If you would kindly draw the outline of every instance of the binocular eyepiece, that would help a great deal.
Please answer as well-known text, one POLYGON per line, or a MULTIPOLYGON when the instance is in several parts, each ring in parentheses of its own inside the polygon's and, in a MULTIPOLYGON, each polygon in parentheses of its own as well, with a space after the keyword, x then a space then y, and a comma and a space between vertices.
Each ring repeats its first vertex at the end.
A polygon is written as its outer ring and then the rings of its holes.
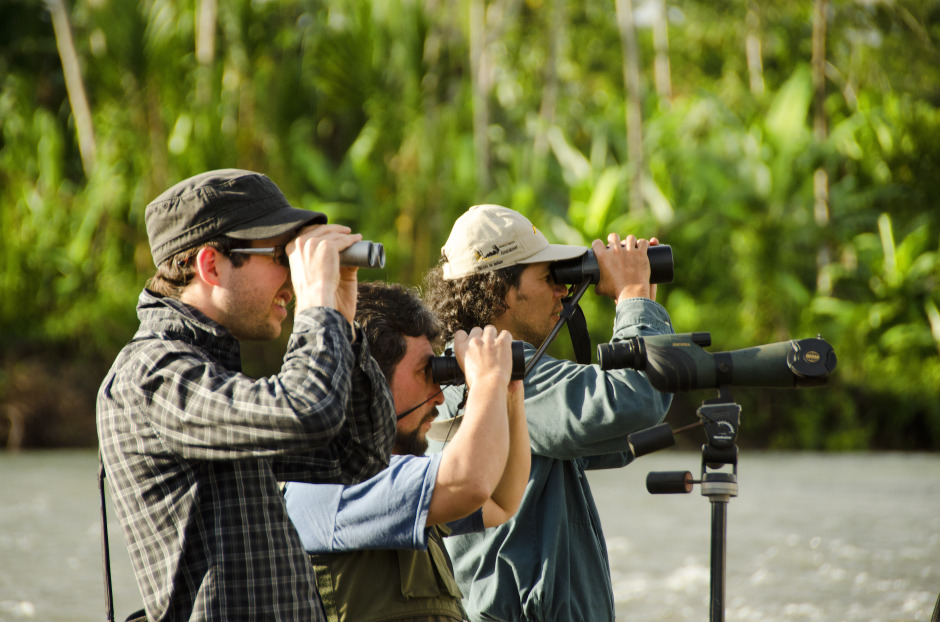
MULTIPOLYGON (((443 356, 435 356, 430 359, 431 376, 434 383, 444 385, 453 385, 465 383, 465 378, 462 370, 459 366, 453 351, 449 347, 443 356)), ((513 341, 511 345, 512 353, 512 367, 510 379, 515 380, 523 379, 525 374, 524 341, 513 341)))
MULTIPOLYGON (((549 266, 554 281, 559 284, 579 284, 587 278, 590 278, 592 284, 597 284, 600 277, 599 268, 595 254, 591 249, 587 249, 584 255, 571 259, 554 262, 549 266)), ((674 268, 672 248, 668 245, 655 245, 648 248, 647 255, 649 259, 651 271, 650 280, 651 284, 672 282, 674 277, 674 268)))
POLYGON ((365 240, 360 240, 339 253, 340 263, 344 266, 353 266, 365 268, 384 268, 385 264, 385 253, 383 244, 365 240))

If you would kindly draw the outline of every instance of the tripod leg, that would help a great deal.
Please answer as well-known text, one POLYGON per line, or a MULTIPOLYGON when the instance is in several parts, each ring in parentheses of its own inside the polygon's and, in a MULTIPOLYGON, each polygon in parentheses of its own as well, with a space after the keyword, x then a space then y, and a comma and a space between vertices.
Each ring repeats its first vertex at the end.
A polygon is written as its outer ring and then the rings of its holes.
POLYGON ((724 622, 724 616, 726 537, 727 519, 726 515, 727 505, 727 498, 712 497, 711 565, 711 581, 710 622, 724 622))

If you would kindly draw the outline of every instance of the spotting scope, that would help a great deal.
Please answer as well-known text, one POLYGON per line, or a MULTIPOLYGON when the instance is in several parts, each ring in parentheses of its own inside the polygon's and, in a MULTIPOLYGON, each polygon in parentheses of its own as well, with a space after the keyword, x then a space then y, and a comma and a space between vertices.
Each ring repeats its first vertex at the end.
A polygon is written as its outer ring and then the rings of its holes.
POLYGON ((662 392, 679 392, 727 386, 744 386, 774 388, 793 388, 825 385, 836 365, 836 356, 832 347, 821 337, 792 340, 725 352, 709 353, 702 348, 711 345, 710 333, 705 332, 634 337, 624 341, 597 345, 599 366, 605 370, 627 368, 644 371, 653 387, 662 392))

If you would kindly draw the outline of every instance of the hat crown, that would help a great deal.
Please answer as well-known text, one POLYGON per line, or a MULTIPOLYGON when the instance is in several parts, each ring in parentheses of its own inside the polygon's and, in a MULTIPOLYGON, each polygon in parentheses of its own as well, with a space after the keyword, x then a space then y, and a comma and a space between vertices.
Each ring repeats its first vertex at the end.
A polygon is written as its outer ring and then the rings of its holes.
POLYGON ((586 248, 550 244, 547 239, 525 216, 514 210, 499 205, 485 204, 474 206, 458 218, 447 241, 442 249, 443 277, 448 280, 475 274, 489 272, 516 265, 571 258, 584 253, 586 248))
POLYGON ((266 175, 241 169, 220 169, 199 174, 174 185, 148 204, 145 211, 145 221, 155 266, 178 253, 198 246, 216 237, 224 235, 240 239, 262 239, 279 236, 313 222, 326 223, 326 216, 320 213, 292 207, 278 187, 266 175))

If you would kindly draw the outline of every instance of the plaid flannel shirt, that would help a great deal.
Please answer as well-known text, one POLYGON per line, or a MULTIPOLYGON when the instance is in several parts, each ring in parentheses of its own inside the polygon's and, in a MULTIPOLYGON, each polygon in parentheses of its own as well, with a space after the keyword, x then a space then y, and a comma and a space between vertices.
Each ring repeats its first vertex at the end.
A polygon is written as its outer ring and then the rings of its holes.
POLYGON ((350 484, 366 479, 386 466, 395 434, 393 402, 386 382, 363 341, 353 342, 353 331, 344 317, 334 310, 319 307, 297 314, 280 374, 258 380, 241 374, 239 343, 227 330, 188 305, 172 299, 155 297, 145 289, 137 303, 141 326, 133 340, 122 350, 98 392, 97 417, 100 450, 149 620, 323 620, 313 571, 287 514, 277 481, 288 480, 350 484))

